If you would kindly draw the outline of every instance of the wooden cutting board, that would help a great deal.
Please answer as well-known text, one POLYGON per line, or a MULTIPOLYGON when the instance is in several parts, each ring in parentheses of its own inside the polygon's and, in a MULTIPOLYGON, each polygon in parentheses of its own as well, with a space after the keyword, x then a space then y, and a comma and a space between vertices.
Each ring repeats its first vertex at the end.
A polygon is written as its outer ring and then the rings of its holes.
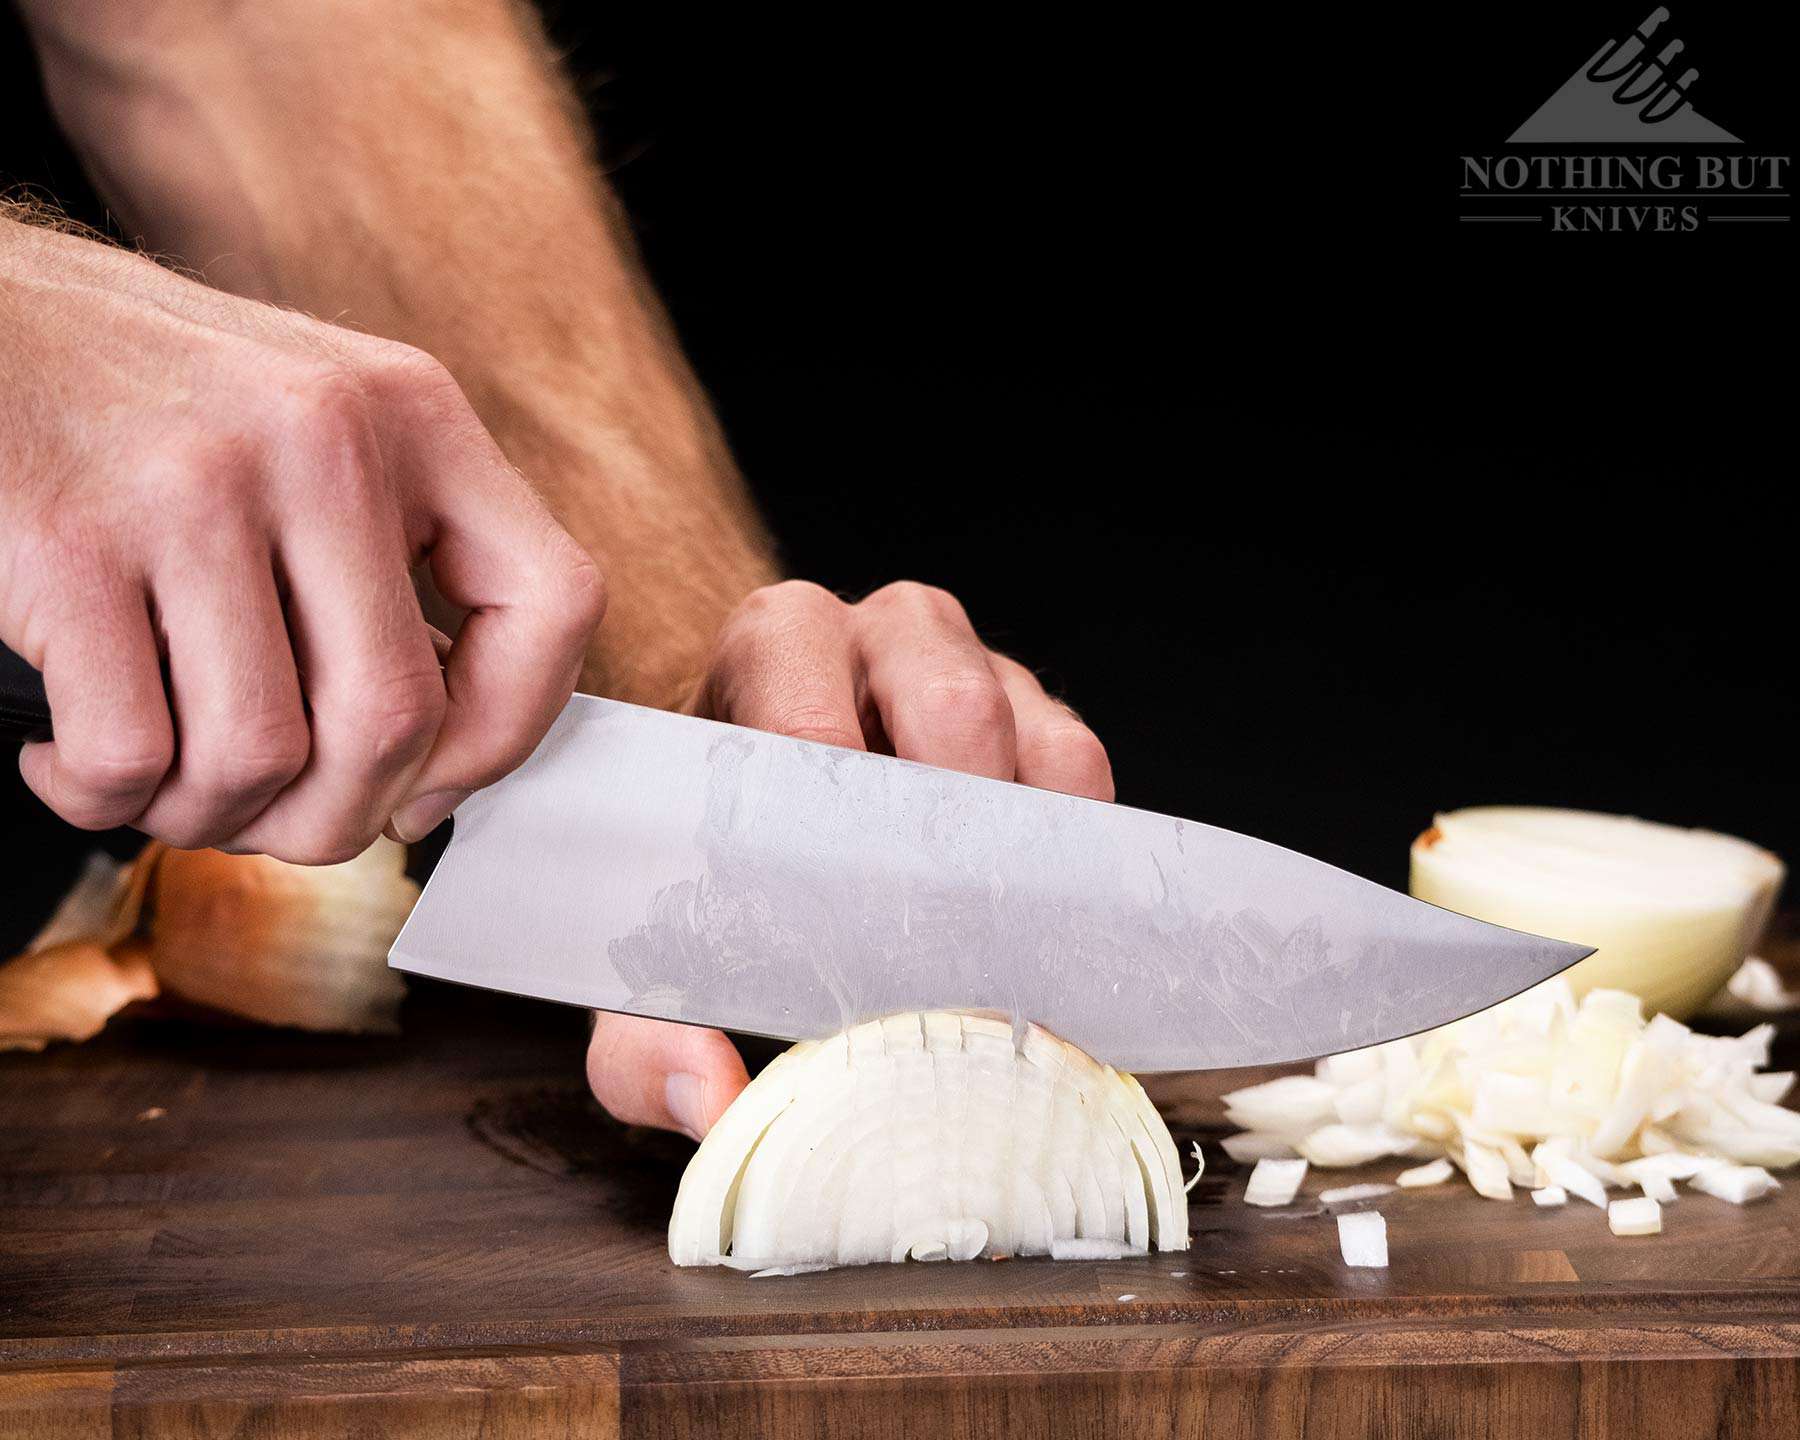
MULTIPOLYGON (((123 1020, 90 1045, 0 1057, 0 1436, 803 1436, 1110 1436, 1702 1437, 1800 1435, 1800 1183, 1743 1210, 1696 1194, 1669 1208, 1662 1237, 1615 1240, 1598 1209, 1481 1201, 1460 1184, 1385 1198, 1394 1264, 1387 1272, 1345 1269, 1331 1220, 1306 1203, 1282 1213, 1242 1205, 1242 1172, 1218 1156, 1194 1196, 1192 1251, 1132 1261, 875 1267, 772 1279, 670 1266, 663 1232, 688 1143, 616 1126, 595 1111, 579 1082, 583 1035, 575 1012, 431 987, 409 1001, 404 1038, 352 1040, 123 1020)), ((1192 1087, 1174 1097, 1183 1142, 1217 1111, 1192 1087)), ((1392 1165, 1309 1177, 1308 1190, 1393 1174, 1392 1165)), ((1800 1058, 1800 1030, 1783 1038, 1786 1064, 1800 1058)))

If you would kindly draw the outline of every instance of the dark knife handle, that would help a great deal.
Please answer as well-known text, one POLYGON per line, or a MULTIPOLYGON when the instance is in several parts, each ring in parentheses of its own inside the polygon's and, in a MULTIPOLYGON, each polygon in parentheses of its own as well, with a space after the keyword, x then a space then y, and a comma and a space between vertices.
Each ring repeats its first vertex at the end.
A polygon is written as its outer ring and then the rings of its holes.
POLYGON ((41 675, 21 658, 0 645, 0 741, 25 741, 49 739, 51 732, 51 713, 41 675))

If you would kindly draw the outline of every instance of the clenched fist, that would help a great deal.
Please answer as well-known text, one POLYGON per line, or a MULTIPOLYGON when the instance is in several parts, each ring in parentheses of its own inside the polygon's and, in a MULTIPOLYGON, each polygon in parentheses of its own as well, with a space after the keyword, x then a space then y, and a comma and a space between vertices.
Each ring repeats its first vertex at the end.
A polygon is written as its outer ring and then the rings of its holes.
MULTIPOLYGON (((690 708, 703 716, 839 746, 872 749, 939 766, 1107 801, 1115 796, 1109 761, 1100 741, 1068 708, 1049 696, 1026 667, 983 646, 957 599, 941 590, 909 582, 886 586, 858 604, 847 604, 815 584, 790 581, 755 591, 723 626, 713 660, 690 708)), ((599 1013, 587 1060, 593 1091, 614 1115, 630 1123, 657 1125, 701 1138, 748 1080, 732 1042, 718 1031, 610 1013, 599 1013)))
POLYGON ((55 740, 26 747, 19 763, 30 787, 70 823, 93 829, 128 823, 177 846, 256 850, 299 863, 337 862, 357 853, 385 828, 407 840, 429 831, 468 792, 498 778, 528 756, 570 693, 604 600, 600 574, 503 457, 446 371, 423 352, 208 289, 125 250, 0 219, 0 639, 42 670, 54 718, 55 740), (470 614, 442 667, 409 577, 423 559, 443 596, 470 614))

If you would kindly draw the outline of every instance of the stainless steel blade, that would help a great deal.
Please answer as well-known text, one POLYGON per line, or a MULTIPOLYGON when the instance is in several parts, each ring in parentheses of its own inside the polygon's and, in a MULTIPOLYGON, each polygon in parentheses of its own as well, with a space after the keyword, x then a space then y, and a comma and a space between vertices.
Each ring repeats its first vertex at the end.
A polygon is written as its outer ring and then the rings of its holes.
POLYGON ((1267 1064, 1369 1045, 1454 1019, 1502 1000, 1590 954, 1586 948, 1502 929, 1433 907, 1275 845, 1207 825, 579 695, 525 766, 458 809, 452 841, 390 955, 401 970, 555 1000, 796 1040, 894 1011, 942 1007, 989 1008, 1041 1023, 1109 1063, 1141 1071, 1267 1064))

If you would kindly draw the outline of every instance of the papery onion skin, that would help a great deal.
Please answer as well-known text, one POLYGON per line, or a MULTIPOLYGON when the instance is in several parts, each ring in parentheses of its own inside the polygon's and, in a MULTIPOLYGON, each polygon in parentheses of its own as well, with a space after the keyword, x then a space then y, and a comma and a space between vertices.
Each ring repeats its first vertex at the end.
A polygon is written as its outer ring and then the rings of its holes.
POLYGON ((121 946, 115 954, 89 942, 68 941, 18 957, 0 967, 0 1050, 41 1050, 53 1040, 84 1041, 97 1034, 111 1016, 131 1002, 152 999, 157 993, 156 979, 138 947, 121 946))
POLYGON ((1642 997, 1648 1009, 1684 1019, 1698 1010, 1727 981, 1757 943, 1771 915, 1786 872, 1772 853, 1734 837, 1591 812, 1530 807, 1478 807, 1441 814, 1411 848, 1411 893, 1420 899, 1491 923, 1595 947, 1597 952, 1564 973, 1577 997, 1596 987, 1629 991, 1642 997))
POLYGON ((111 1016, 131 1003, 153 999, 160 991, 143 946, 129 937, 137 924, 149 878, 162 847, 152 843, 141 862, 127 867, 98 852, 89 857, 79 878, 23 954, 0 964, 0 1050, 40 1051, 53 1041, 84 1041, 97 1034, 111 1016))
POLYGON ((267 1024, 341 1033, 394 1033, 405 984, 386 962, 387 952, 418 896, 418 886, 405 875, 405 848, 383 837, 354 860, 333 866, 302 867, 263 856, 167 849, 161 856, 147 899, 149 955, 164 990, 194 1002, 267 1024))

